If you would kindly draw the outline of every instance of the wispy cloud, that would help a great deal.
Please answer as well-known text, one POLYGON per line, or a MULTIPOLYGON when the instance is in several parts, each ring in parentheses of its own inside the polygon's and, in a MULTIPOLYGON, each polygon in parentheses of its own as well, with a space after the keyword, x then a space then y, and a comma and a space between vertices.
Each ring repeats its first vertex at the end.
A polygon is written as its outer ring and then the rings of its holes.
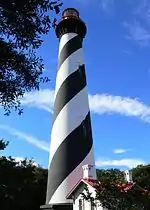
POLYGON ((140 22, 134 21, 135 22, 131 23, 124 22, 124 26, 127 30, 128 31, 127 38, 130 39, 136 43, 137 43, 142 46, 149 46, 150 42, 150 28, 148 28, 141 24, 140 22))
POLYGON ((145 161, 141 159, 136 158, 134 159, 135 158, 131 159, 133 158, 129 159, 131 158, 121 159, 112 160, 110 159, 104 159, 102 158, 101 160, 101 158, 96 161, 96 166, 99 167, 119 167, 117 166, 121 167, 119 166, 124 167, 126 167, 130 169, 137 166, 137 165, 141 165, 142 163, 142 165, 146 164, 146 161, 145 161))
POLYGON ((46 142, 42 140, 40 140, 36 138, 31 135, 17 130, 10 127, 6 125, 2 125, 1 123, 0 128, 1 129, 2 129, 6 131, 10 134, 29 143, 33 145, 38 148, 43 150, 49 152, 49 143, 46 142))
POLYGON ((101 7, 104 11, 108 13, 109 11, 109 13, 113 11, 114 11, 114 0, 100 0, 101 7))
POLYGON ((141 18, 147 22, 148 21, 149 23, 150 19, 150 1, 148 0, 140 0, 136 7, 134 11, 134 14, 140 16, 140 18, 141 18))
MULTIPOLYGON (((105 114, 117 114, 130 117, 135 117, 140 119, 141 120, 149 123, 150 121, 150 106, 147 105, 143 103, 139 100, 135 98, 124 97, 120 96, 115 96, 107 94, 96 94, 94 95, 89 95, 89 99, 90 109, 92 113, 100 115, 105 114)), ((26 94, 24 99, 23 100, 23 105, 26 106, 30 106, 48 111, 48 112, 52 112, 53 108, 54 98, 54 91, 52 90, 44 89, 37 92, 32 92, 28 94, 26 94)))
POLYGON ((94 2, 90 0, 73 0, 76 2, 85 7, 86 6, 88 6, 92 4, 92 3, 96 3, 97 0, 94 1, 94 2))
POLYGON ((114 149, 114 151, 113 151, 115 154, 119 154, 126 153, 127 150, 125 149, 117 148, 119 149, 114 149))
POLYGON ((133 52, 129 50, 123 50, 122 53, 126 55, 131 57, 132 55, 133 57, 133 52))
POLYGON ((116 150, 115 148, 113 152, 116 154, 122 154, 128 152, 126 151, 130 151, 128 149, 118 148, 116 150))
POLYGON ((126 28, 127 32, 127 38, 128 38, 138 44, 143 47, 147 47, 150 46, 150 1, 148 0, 138 0, 137 2, 136 0, 136 5, 133 10, 132 12, 133 18, 130 22, 124 22, 124 27, 126 28))

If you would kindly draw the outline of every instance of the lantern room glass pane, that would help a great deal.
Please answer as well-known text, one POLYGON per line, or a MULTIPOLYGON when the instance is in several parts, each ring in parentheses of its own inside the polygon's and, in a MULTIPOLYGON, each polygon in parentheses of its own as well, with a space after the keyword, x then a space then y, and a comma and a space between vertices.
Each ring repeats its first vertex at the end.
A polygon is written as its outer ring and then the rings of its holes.
POLYGON ((71 9, 69 9, 65 11, 64 12, 63 16, 65 17, 66 16, 73 16, 78 17, 78 15, 76 11, 71 9))

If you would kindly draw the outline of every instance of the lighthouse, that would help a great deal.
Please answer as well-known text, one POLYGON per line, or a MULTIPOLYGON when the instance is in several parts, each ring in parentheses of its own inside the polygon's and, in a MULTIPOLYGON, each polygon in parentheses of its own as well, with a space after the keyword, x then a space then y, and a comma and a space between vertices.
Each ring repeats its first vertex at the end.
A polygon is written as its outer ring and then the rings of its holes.
POLYGON ((91 173, 93 178, 96 179, 96 175, 92 135, 90 114, 88 98, 87 86, 85 68, 82 45, 87 31, 86 25, 81 19, 77 10, 73 8, 68 8, 63 11, 61 19, 56 26, 56 35, 59 40, 58 65, 58 70, 56 78, 55 96, 51 135, 50 150, 50 160, 48 174, 46 205, 41 208, 46 209, 65 209, 69 210, 72 209, 72 199, 67 199, 67 195, 82 178, 83 176, 83 165, 92 165, 91 173))

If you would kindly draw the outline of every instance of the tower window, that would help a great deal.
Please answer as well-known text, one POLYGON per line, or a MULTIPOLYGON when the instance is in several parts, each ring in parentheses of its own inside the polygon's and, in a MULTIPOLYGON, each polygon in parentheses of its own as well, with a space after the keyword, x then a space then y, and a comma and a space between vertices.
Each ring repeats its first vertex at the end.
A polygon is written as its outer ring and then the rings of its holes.
POLYGON ((85 138, 87 134, 87 132, 86 127, 84 121, 83 124, 83 131, 85 138))

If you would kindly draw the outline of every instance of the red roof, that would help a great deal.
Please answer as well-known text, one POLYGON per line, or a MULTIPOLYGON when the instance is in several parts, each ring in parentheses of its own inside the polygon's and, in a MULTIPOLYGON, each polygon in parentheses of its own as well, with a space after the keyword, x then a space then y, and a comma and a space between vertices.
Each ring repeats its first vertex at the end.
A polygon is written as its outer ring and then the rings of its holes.
POLYGON ((98 183, 98 180, 92 179, 81 179, 73 188, 68 194, 66 197, 69 199, 75 190, 77 190, 80 185, 83 184, 87 184, 95 188, 98 183))
POLYGON ((92 179, 82 179, 82 181, 86 183, 95 188, 98 184, 99 183, 98 180, 92 179))

